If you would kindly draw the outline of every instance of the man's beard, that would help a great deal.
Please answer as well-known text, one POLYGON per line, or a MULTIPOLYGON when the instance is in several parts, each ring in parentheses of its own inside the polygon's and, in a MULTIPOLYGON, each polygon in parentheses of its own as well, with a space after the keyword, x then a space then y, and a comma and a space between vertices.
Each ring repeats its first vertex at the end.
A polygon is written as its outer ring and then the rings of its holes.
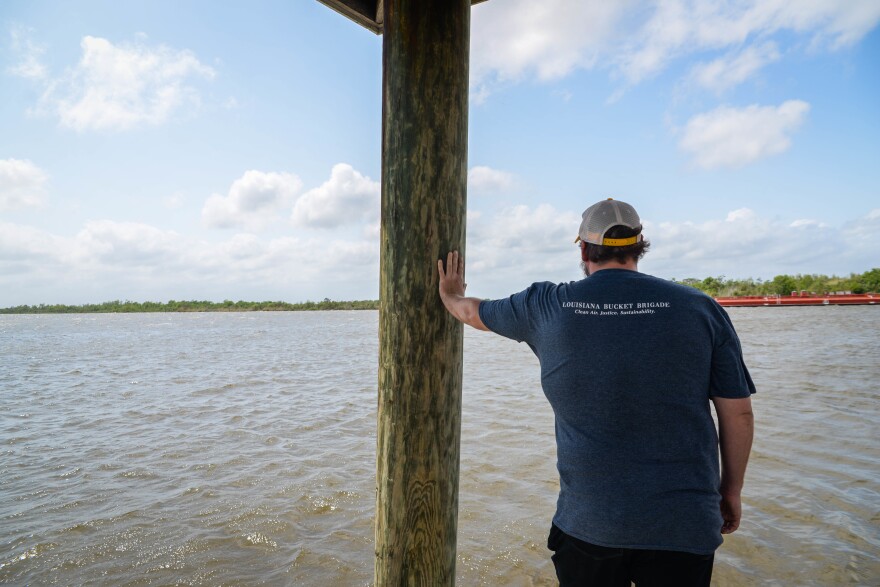
POLYGON ((580 264, 581 268, 583 272, 586 277, 590 277, 591 274, 587 264, 585 261, 581 261, 580 264))

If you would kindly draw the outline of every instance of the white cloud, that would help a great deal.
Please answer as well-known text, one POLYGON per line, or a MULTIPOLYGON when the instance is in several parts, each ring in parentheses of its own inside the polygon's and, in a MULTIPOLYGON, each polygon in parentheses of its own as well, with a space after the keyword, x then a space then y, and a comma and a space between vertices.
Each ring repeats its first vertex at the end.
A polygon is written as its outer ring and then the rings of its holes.
POLYGON ((718 93, 723 92, 744 82, 764 66, 779 59, 780 54, 775 43, 768 42, 763 44, 751 46, 738 53, 733 53, 723 56, 708 63, 697 64, 692 71, 691 77, 698 85, 718 93))
POLYGON ((202 209, 202 219, 207 226, 215 228, 245 228, 251 230, 258 230, 267 226, 279 219, 279 213, 291 205, 294 197, 302 187, 302 182, 297 176, 288 173, 263 172, 255 170, 248 170, 241 177, 233 182, 226 196, 215 194, 209 197, 202 209))
MULTIPOLYGON (((858 42, 874 28, 880 20, 880 4, 872 0, 850 0, 846 2, 838 2, 831 0, 813 1, 809 3, 794 3, 783 0, 775 0, 771 6, 776 9, 776 22, 780 28, 787 28, 800 32, 812 32, 814 36, 812 44, 815 47, 827 42, 833 50, 853 45, 858 42)), ((770 9, 757 1, 756 8, 770 9)))
POLYGON ((340 163, 333 167, 330 178, 319 187, 309 190, 297 200, 292 213, 292 220, 295 225, 323 228, 331 228, 349 224, 373 221, 379 216, 380 184, 354 170, 351 165, 340 163))
POLYGON ((63 252, 63 256, 70 260, 89 265, 95 264, 108 265, 128 265, 135 267, 146 265, 166 265, 178 262, 181 245, 185 239, 175 232, 161 229, 141 223, 100 220, 88 222, 73 240, 73 246, 63 252))
POLYGON ((224 283, 280 280, 319 277, 323 272, 351 264, 377 262, 378 245, 364 241, 350 241, 303 239, 288 237, 265 239, 250 233, 238 233, 221 242, 207 242, 144 224, 101 220, 87 223, 69 242, 66 252, 55 253, 64 261, 85 270, 96 269, 129 275, 133 277, 149 275, 170 284, 186 275, 196 275, 224 283))
POLYGON ((559 97, 562 101, 566 103, 570 101, 574 96, 573 92, 566 90, 555 90, 552 95, 559 97))
POLYGON ((56 259, 63 251, 68 250, 63 238, 52 235, 44 231, 28 226, 0 222, 0 262, 15 263, 25 263, 31 266, 27 261, 36 260, 42 261, 56 259))
MULTIPOLYGON (((729 213, 724 220, 712 220, 700 223, 686 222, 645 222, 645 235, 653 244, 642 265, 642 269, 661 276, 678 278, 715 276, 767 278, 784 273, 824 273, 840 275, 869 269, 872 254, 870 243, 860 243, 847 237, 847 226, 836 228, 820 222, 799 220, 791 222, 763 217, 752 209, 743 208, 729 213)), ((867 217, 858 221, 862 224, 870 222, 867 217)))
POLYGON ((0 161, 0 211, 13 210, 29 207, 38 207, 44 204, 45 186, 49 178, 44 171, 28 160, 7 159, 0 161))
POLYGON ((813 227, 826 228, 828 225, 825 223, 816 220, 810 219, 795 219, 789 226, 793 228, 806 228, 813 227))
POLYGON ((118 299, 281 299, 292 301, 330 297, 334 299, 375 299, 378 291, 378 242, 365 239, 302 239, 290 237, 264 239, 252 234, 240 233, 220 242, 207 242, 145 224, 99 220, 86 223, 74 236, 60 236, 32 227, 0 222, 0 306, 40 303, 80 303, 118 299))
POLYGON ((698 166, 708 169, 720 167, 741 167, 759 159, 785 152, 791 145, 790 134, 800 127, 810 107, 808 103, 798 100, 789 100, 777 107, 753 105, 745 108, 735 108, 723 106, 709 112, 695 116, 686 123, 683 136, 679 144, 682 149, 692 153, 698 166))
POLYGON ((119 292, 117 281, 127 279, 143 281, 152 279, 171 287, 190 267, 187 261, 198 244, 172 231, 166 231, 141 223, 126 223, 102 220, 88 223, 73 237, 56 235, 37 228, 0 222, 0 289, 8 299, 18 295, 9 304, 51 302, 51 298, 33 301, 33 296, 45 288, 63 299, 75 285, 83 283, 107 292, 117 292, 111 297, 125 297, 126 292, 119 292))
POLYGON ((574 242, 580 222, 579 216, 571 212, 563 212, 556 210, 551 204, 541 204, 535 207, 521 205, 505 208, 489 219, 484 216, 476 218, 485 221, 475 236, 496 248, 529 251, 536 253, 558 251, 568 248, 568 245, 574 242))
POLYGON ((175 192, 163 198, 162 202, 164 207, 170 210, 177 210, 183 206, 186 198, 184 193, 180 192, 175 192))
POLYGON ((752 221, 757 218, 756 212, 748 208, 741 208, 732 211, 727 214, 725 221, 729 223, 734 223, 738 221, 752 221))
POLYGON ((198 107, 200 96, 195 84, 198 80, 211 79, 214 75, 213 69, 203 64, 189 51, 172 49, 164 46, 150 47, 144 44, 142 36, 134 43, 115 45, 106 39, 86 35, 81 42, 82 56, 78 64, 63 75, 49 83, 35 112, 57 116, 61 126, 80 131, 99 130, 122 131, 145 125, 157 125, 166 121, 173 114, 187 107, 198 107))
POLYGON ((850 45, 858 41, 880 21, 880 4, 869 0, 842 2, 835 0, 814 0, 808 3, 783 0, 737 0, 721 3, 710 0, 671 0, 657 4, 656 9, 636 33, 628 38, 635 39, 626 46, 620 55, 619 68, 631 82, 637 82, 664 69, 675 58, 702 51, 723 49, 747 44, 753 39, 761 40, 772 34, 783 32, 810 36, 816 46, 826 40, 832 49, 850 45))
POLYGON ((507 0, 478 5, 473 11, 472 38, 472 97, 477 102, 484 101, 496 86, 528 79, 548 80, 560 78, 579 68, 588 69, 602 67, 634 84, 662 71, 678 58, 714 51, 738 52, 719 58, 729 66, 725 74, 710 68, 702 72, 702 81, 716 88, 740 83, 768 62, 777 58, 770 37, 774 35, 794 47, 803 44, 804 36, 816 50, 834 49, 854 45, 880 22, 880 3, 873 0, 791 2, 787 0, 732 0, 724 3, 711 0, 669 0, 654 3, 632 0, 605 2, 598 0, 507 0))
POLYGON ((468 281, 473 283, 472 294, 479 296, 494 296, 505 295, 523 288, 534 280, 547 280, 560 281, 578 278, 579 260, 577 248, 573 243, 581 217, 573 212, 561 211, 546 203, 534 206, 519 205, 505 208, 494 214, 468 212, 467 236, 468 281))
POLYGON ((39 80, 46 77, 47 71, 40 59, 45 52, 45 47, 33 41, 32 36, 33 30, 19 25, 13 25, 10 30, 10 52, 16 63, 7 67, 6 72, 13 76, 39 80))
POLYGON ((848 242, 849 248, 866 251, 871 268, 880 266, 877 253, 880 249, 880 209, 875 209, 870 211, 867 215, 847 223, 843 226, 842 233, 842 238, 848 242))
POLYGON ((474 8, 471 41, 471 75, 475 101, 480 102, 488 96, 494 86, 520 81, 529 75, 542 80, 558 79, 578 68, 591 68, 596 64, 606 44, 610 42, 627 7, 634 3, 628 1, 614 2, 571 0, 546 0, 538 3, 528 0, 505 0, 501 2, 489 2, 474 8))
POLYGON ((514 176, 510 173, 485 166, 475 166, 470 169, 468 173, 468 190, 478 192, 498 192, 505 191, 514 186, 515 182, 514 176))

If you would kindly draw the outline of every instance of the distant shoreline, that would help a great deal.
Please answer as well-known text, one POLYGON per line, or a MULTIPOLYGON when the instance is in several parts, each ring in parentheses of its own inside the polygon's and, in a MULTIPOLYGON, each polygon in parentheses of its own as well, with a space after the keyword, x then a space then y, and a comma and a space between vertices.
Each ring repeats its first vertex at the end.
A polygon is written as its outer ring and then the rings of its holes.
POLYGON ((282 311, 368 310, 379 310, 379 300, 337 301, 326 299, 319 302, 308 301, 299 303, 292 303, 277 301, 251 302, 243 301, 233 302, 229 300, 222 302, 198 301, 141 302, 123 301, 113 301, 96 304, 70 305, 56 304, 24 305, 0 309, 0 314, 69 314, 102 313, 215 312, 282 311))
MULTIPOLYGON (((344 310, 379 310, 379 300, 335 301, 326 298, 318 302, 309 301, 297 303, 274 301, 252 302, 227 300, 216 302, 198 300, 158 302, 109 301, 98 304, 70 305, 56 304, 24 305, 0 309, 0 314, 46 314, 103 313, 185 312, 301 311, 344 310)), ((871 292, 880 292, 880 268, 874 268, 861 274, 853 273, 846 277, 830 276, 815 274, 777 275, 772 280, 752 279, 732 279, 721 276, 702 279, 689 278, 671 281, 695 288, 713 297, 768 296, 778 295, 787 296, 794 292, 814 292, 818 293, 846 291, 856 294, 871 292)))

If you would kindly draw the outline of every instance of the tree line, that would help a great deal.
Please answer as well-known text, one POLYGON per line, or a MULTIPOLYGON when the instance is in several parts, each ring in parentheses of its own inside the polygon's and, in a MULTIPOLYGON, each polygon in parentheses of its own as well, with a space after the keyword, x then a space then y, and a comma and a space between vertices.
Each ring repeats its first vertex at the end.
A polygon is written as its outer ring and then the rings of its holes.
POLYGON ((880 268, 874 268, 861 274, 851 274, 847 277, 830 276, 815 274, 778 275, 770 280, 752 279, 728 279, 723 276, 700 279, 690 278, 675 281, 698 289, 714 297, 724 296, 789 295, 793 292, 805 291, 820 294, 832 292, 846 292, 857 293, 880 292, 880 268))
POLYGON ((262 311, 307 311, 330 310, 378 310, 379 304, 378 300, 334 301, 327 298, 318 302, 309 301, 298 303, 291 303, 279 301, 268 301, 258 302, 225 300, 221 303, 201 300, 181 301, 171 300, 166 303, 150 302, 121 301, 117 300, 94 304, 73 305, 55 304, 24 305, 0 309, 0 314, 51 314, 74 313, 132 313, 155 312, 225 312, 262 311))
MULTIPOLYGON (((358 310, 378 310, 379 300, 337 301, 326 298, 318 302, 309 301, 297 303, 274 301, 253 302, 224 300, 223 302, 197 301, 140 302, 115 300, 96 304, 71 305, 55 304, 24 305, 0 309, 0 314, 118 313, 166 312, 279 311, 358 310)), ((861 274, 851 274, 847 277, 830 276, 814 274, 778 275, 769 280, 755 279, 729 279, 723 276, 702 278, 689 278, 673 281, 696 288, 712 296, 789 295, 794 291, 805 291, 820 294, 843 291, 855 293, 880 292, 880 268, 874 268, 861 274)))

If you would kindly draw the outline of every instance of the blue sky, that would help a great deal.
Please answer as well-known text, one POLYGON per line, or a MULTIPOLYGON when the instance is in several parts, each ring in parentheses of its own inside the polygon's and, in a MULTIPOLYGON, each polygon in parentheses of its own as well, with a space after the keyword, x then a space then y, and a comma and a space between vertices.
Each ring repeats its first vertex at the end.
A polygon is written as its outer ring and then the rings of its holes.
MULTIPOLYGON (((170 299, 362 299, 378 297, 381 39, 312 0, 235 3, 4 0, 0 5, 0 305, 170 299)), ((471 86, 467 252, 469 293, 482 297, 504 296, 535 281, 579 279, 578 254, 572 243, 583 208, 604 197, 620 198, 637 206, 653 246, 640 269, 667 278, 718 276, 768 278, 780 273, 849 274, 880 265, 880 4, 872 0, 794 2, 767 0, 634 2, 491 0, 472 9, 471 86)))

